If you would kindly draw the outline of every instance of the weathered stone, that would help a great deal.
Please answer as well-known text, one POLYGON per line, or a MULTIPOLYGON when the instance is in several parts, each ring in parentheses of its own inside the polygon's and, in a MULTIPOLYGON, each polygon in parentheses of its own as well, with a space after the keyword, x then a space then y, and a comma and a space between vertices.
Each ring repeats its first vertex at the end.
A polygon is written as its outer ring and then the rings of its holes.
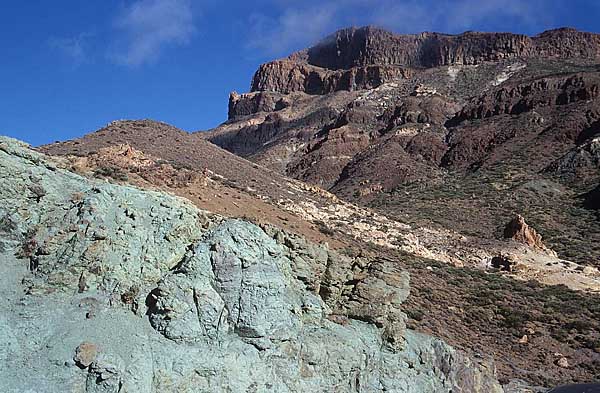
POLYGON ((116 357, 101 356, 100 358, 93 362, 90 366, 86 382, 86 392, 95 393, 117 393, 121 392, 124 381, 122 376, 124 367, 121 360, 116 357))
POLYGON ((345 90, 376 87, 391 78, 377 78, 380 74, 397 72, 408 67, 435 67, 453 65, 474 65, 489 61, 523 58, 573 58, 600 59, 600 35, 568 29, 551 30, 534 37, 519 34, 466 32, 459 35, 451 35, 427 32, 414 35, 397 35, 378 28, 368 27, 342 29, 311 48, 292 54, 289 58, 268 63, 260 67, 253 78, 252 91, 275 91, 286 93, 293 91, 305 91, 312 94, 323 94, 337 90, 329 87, 339 85, 345 90), (330 83, 331 75, 336 75, 333 79, 340 82, 351 81, 351 83, 330 83), (354 74, 366 73, 366 77, 356 78, 354 74))
POLYGON ((0 201, 5 219, 13 220, 19 224, 3 226, 9 238, 24 239, 20 246, 22 255, 29 259, 31 270, 53 282, 59 281, 62 286, 82 291, 93 289, 114 289, 116 284, 124 291, 135 285, 139 287, 157 282, 165 271, 173 267, 182 259, 189 244, 200 238, 208 222, 207 214, 196 209, 188 201, 154 192, 143 192, 132 187, 120 187, 101 181, 92 182, 72 173, 51 168, 51 164, 43 155, 26 149, 16 141, 4 138, 0 142, 0 180, 4 189, 0 195, 0 201), (40 202, 33 203, 25 190, 29 189, 32 176, 39 178, 37 185, 44 188, 46 193, 40 202), (68 266, 68 270, 61 267, 68 266))
POLYGON ((82 368, 86 368, 95 361, 98 355, 98 350, 95 344, 87 342, 83 342, 76 348, 75 353, 73 359, 78 366, 82 368))
POLYGON ((518 215, 507 224, 504 230, 504 239, 511 239, 524 244, 528 245, 528 246, 538 250, 544 251, 553 255, 557 255, 552 250, 548 249, 542 241, 542 236, 526 223, 524 218, 520 215, 518 215))
POLYGON ((556 360, 556 364, 560 367, 564 368, 568 368, 569 366, 569 364, 568 359, 567 359, 564 357, 559 357, 557 361, 556 360))

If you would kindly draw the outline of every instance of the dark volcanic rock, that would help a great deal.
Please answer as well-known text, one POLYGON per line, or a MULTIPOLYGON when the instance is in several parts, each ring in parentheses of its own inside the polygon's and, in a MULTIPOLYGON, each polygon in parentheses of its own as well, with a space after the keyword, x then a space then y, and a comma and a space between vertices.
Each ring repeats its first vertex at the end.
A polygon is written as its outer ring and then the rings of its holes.
POLYGON ((600 77, 596 72, 586 74, 578 74, 566 77, 562 76, 554 76, 526 82, 515 85, 507 85, 491 91, 477 98, 461 110, 447 125, 451 126, 456 125, 465 120, 480 119, 505 114, 517 115, 526 112, 545 106, 564 105, 581 101, 587 101, 597 99, 600 93, 600 77))
POLYGON ((599 186, 584 195, 584 206, 589 209, 596 210, 600 210, 600 186, 599 186))

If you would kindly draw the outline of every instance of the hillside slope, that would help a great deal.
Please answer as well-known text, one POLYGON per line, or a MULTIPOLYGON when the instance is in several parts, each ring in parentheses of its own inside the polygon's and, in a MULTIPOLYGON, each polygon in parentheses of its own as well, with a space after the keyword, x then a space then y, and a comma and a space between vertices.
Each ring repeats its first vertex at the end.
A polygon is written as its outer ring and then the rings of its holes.
POLYGON ((53 161, 12 139, 0 138, 0 232, 0 292, 4 300, 0 306, 0 391, 130 392, 175 391, 211 392, 254 391, 292 392, 311 391, 369 392, 402 391, 414 393, 465 391, 474 392, 503 392, 489 363, 474 361, 437 339, 406 329, 400 306, 409 295, 408 274, 382 260, 367 272, 353 269, 361 262, 272 227, 261 227, 242 220, 227 219, 195 208, 189 201, 164 194, 85 178, 56 167, 53 161))

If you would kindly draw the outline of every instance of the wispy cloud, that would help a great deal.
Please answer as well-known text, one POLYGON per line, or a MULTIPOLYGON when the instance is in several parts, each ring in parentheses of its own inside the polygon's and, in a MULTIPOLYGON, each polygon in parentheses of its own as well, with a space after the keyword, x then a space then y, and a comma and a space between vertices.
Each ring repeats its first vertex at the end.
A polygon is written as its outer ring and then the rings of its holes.
POLYGON ((194 17, 191 0, 137 0, 129 6, 123 9, 115 19, 114 26, 116 35, 112 46, 109 52, 109 58, 118 64, 130 66, 135 66, 156 61, 167 47, 188 44, 195 32, 194 17))
POLYGON ((277 55, 294 47, 298 47, 310 42, 316 41, 329 31, 337 12, 337 6, 333 3, 301 8, 287 8, 276 18, 270 18, 256 12, 250 16, 251 35, 247 46, 251 49, 255 49, 269 55, 277 55))
POLYGON ((516 25, 537 28, 540 22, 551 23, 549 19, 558 7, 557 2, 553 0, 459 0, 331 0, 294 2, 282 0, 272 0, 271 7, 277 11, 274 15, 252 14, 249 20, 251 34, 247 45, 250 49, 262 51, 265 55, 280 55, 312 44, 321 37, 342 27, 353 25, 357 26, 370 24, 384 27, 397 32, 408 33, 427 31, 460 32, 466 30, 476 30, 488 25, 491 28, 508 30, 516 25))
POLYGON ((85 62, 89 61, 88 44, 88 40, 92 35, 88 33, 82 33, 74 37, 61 38, 53 37, 48 40, 48 44, 52 50, 53 49, 59 52, 64 56, 75 66, 77 66, 85 62))

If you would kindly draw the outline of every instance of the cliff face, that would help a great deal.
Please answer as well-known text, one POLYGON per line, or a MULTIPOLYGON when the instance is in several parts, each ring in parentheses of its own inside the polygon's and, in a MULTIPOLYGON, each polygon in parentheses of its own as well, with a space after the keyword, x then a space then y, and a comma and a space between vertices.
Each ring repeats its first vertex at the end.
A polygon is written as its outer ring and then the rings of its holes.
POLYGON ((476 64, 481 62, 503 58, 529 55, 533 45, 532 39, 526 36, 507 33, 478 33, 470 32, 455 36, 436 33, 423 33, 415 35, 398 35, 372 27, 346 29, 339 31, 303 53, 292 55, 292 58, 305 60, 310 64, 331 69, 343 69, 374 64, 385 65, 402 65, 414 67, 431 67, 456 64, 476 64))
POLYGON ((485 62, 513 59, 543 58, 556 59, 600 59, 600 35, 582 32, 567 28, 548 31, 534 37, 517 34, 468 32, 458 35, 449 35, 437 33, 423 33, 415 35, 398 35, 373 27, 341 29, 313 47, 294 54, 287 59, 274 61, 261 66, 253 78, 251 91, 277 91, 281 92, 304 91, 310 94, 321 94, 340 89, 350 90, 373 87, 403 75, 401 71, 391 71, 394 67, 415 68, 426 68, 456 65, 476 65, 485 62), (365 84, 363 74, 370 82, 365 84), (378 73, 382 76, 372 77, 378 73))
POLYGON ((253 77, 251 91, 272 91, 286 93, 301 91, 310 94, 326 94, 341 90, 357 90, 374 88, 387 81, 405 78, 411 73, 409 69, 388 65, 369 65, 352 67, 348 69, 340 69, 332 70, 319 67, 310 64, 300 63, 290 60, 282 60, 274 62, 263 64, 253 77))

